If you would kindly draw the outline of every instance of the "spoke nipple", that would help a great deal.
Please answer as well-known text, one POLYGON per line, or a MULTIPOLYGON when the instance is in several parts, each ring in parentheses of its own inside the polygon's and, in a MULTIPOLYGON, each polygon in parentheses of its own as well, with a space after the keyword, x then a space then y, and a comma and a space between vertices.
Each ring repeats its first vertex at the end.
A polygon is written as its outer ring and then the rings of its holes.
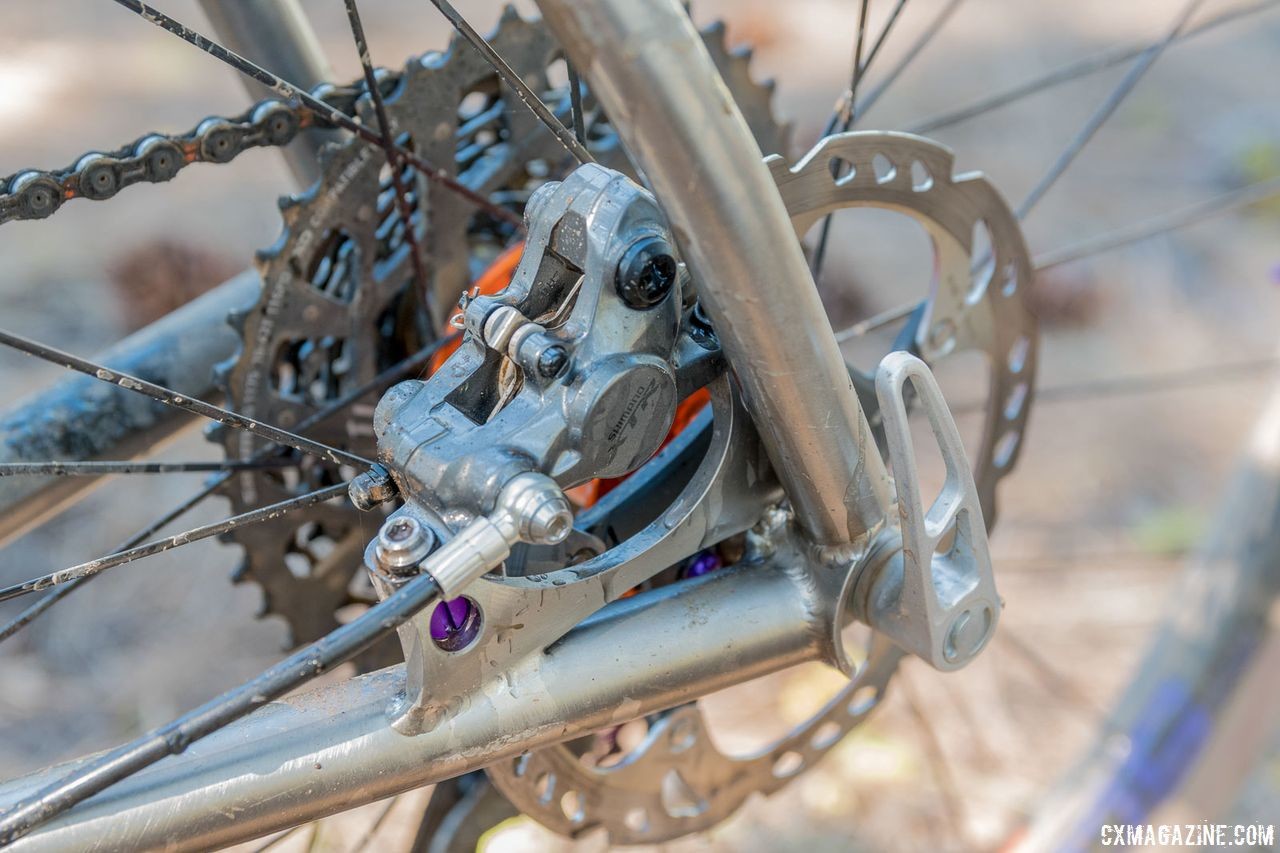
POLYGON ((348 494, 353 504, 361 511, 368 511, 381 504, 396 497, 398 492, 394 481, 385 467, 379 464, 374 464, 369 471, 363 473, 352 480, 348 488, 348 494))

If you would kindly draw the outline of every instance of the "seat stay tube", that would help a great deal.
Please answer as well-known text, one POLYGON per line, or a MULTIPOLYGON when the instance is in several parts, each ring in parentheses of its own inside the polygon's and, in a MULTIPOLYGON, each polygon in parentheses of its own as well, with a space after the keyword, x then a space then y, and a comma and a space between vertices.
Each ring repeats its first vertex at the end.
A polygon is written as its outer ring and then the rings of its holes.
POLYGON ((888 478, 788 214, 760 150, 679 0, 592 0, 538 0, 547 22, 610 116, 665 211, 703 303, 744 392, 745 401, 800 520, 810 536, 822 545, 842 545, 858 541, 879 527, 890 503, 888 478))

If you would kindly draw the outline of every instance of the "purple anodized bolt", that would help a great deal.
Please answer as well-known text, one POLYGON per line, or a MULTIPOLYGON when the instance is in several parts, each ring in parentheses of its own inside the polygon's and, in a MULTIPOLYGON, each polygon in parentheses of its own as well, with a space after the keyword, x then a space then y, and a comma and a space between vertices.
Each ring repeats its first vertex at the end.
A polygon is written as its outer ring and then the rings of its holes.
POLYGON ((718 554, 713 550, 707 550, 695 556, 685 568, 683 572, 683 578, 692 578, 699 577, 721 568, 723 563, 718 554))
POLYGON ((460 597, 437 604, 431 615, 429 623, 429 634, 436 645, 447 651, 455 651, 464 648, 478 635, 481 622, 478 609, 468 598, 460 597))

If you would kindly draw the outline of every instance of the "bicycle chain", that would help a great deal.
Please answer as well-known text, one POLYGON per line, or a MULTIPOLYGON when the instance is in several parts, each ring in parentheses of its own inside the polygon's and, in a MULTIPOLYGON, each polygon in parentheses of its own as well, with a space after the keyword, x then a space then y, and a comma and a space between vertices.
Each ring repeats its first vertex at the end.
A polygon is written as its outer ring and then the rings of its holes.
MULTIPOLYGON (((0 180, 0 224, 18 220, 34 220, 48 218, 66 202, 79 197, 102 202, 115 196, 119 191, 134 184, 167 182, 192 163, 227 164, 249 148, 280 147, 289 144, 301 131, 313 127, 327 129, 336 127, 299 101, 268 98, 235 117, 209 116, 186 133, 167 135, 153 132, 111 152, 88 152, 77 159, 73 165, 59 170, 23 170, 0 180)), ((311 93, 348 116, 356 117, 355 103, 365 90, 363 85, 340 87, 325 83, 311 93)), ((393 87, 399 79, 397 75, 380 76, 380 85, 393 87)))

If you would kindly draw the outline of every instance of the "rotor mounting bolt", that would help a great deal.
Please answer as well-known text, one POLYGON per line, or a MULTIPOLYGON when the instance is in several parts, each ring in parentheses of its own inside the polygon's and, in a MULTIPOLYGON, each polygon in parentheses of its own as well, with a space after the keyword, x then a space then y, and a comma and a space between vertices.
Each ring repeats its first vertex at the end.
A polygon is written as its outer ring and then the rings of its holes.
POLYGON ((379 532, 375 552, 379 565, 393 575, 404 576, 415 574, 419 565, 434 549, 436 542, 435 535, 414 518, 406 514, 388 519, 379 532))
POLYGON ((617 268, 615 282, 618 294, 629 307, 638 310, 646 310, 659 304, 667 297, 677 279, 679 267, 670 244, 660 236, 648 236, 637 241, 625 252, 617 268))
POLYGON ((537 357, 537 370, 540 376, 546 379, 555 379, 563 375, 569 365, 569 351, 562 345, 556 344, 545 348, 537 357))
POLYGON ((398 491, 393 479, 385 467, 375 463, 370 469, 353 479, 349 485, 348 494, 355 507, 362 511, 367 511, 395 497, 398 491))

